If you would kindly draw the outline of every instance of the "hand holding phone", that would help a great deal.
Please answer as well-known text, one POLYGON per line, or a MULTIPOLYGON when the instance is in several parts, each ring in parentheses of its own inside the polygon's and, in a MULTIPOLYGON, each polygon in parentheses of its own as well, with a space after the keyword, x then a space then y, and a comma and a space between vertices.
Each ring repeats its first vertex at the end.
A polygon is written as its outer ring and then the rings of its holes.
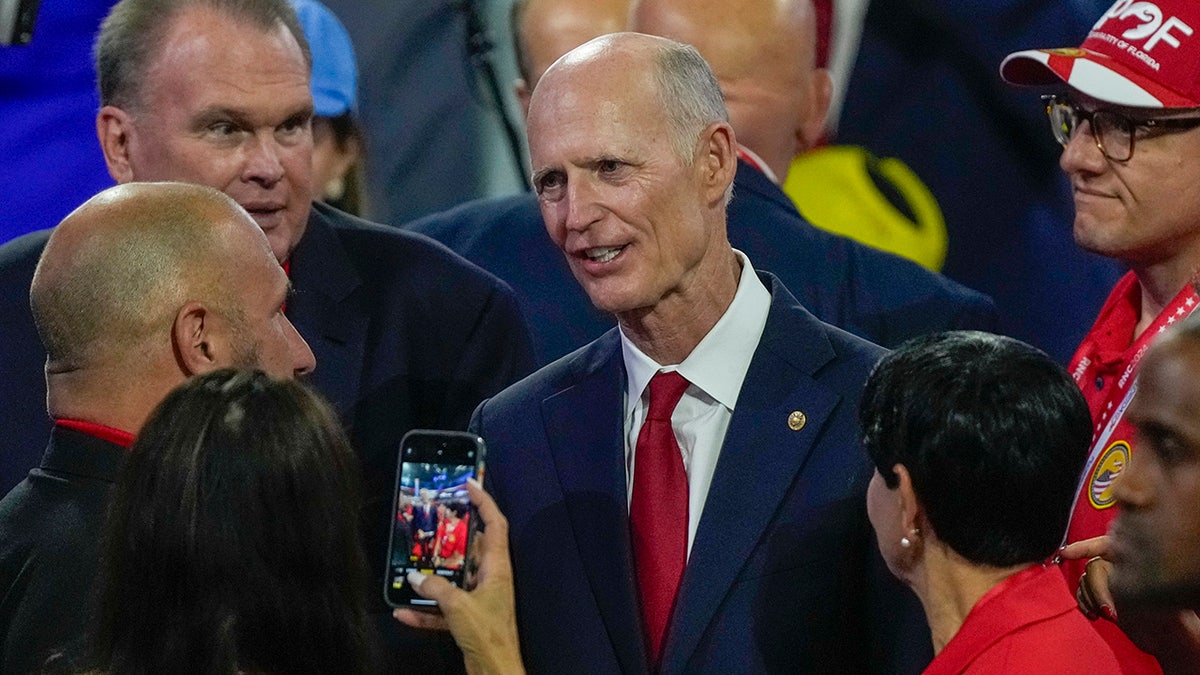
POLYGON ((462 588, 468 571, 470 543, 478 520, 471 511, 466 484, 469 479, 482 479, 485 448, 482 439, 472 434, 450 431, 414 430, 407 433, 401 442, 393 502, 394 507, 388 551, 388 571, 384 591, 385 600, 393 607, 436 607, 436 602, 416 595, 407 577, 411 573, 440 576, 462 588))

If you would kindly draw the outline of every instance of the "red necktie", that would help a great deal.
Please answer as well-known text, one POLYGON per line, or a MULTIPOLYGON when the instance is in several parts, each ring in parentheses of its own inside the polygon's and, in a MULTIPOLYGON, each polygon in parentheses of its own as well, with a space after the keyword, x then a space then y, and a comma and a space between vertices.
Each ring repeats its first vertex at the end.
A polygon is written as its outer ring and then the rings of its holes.
POLYGON ((649 383, 649 409, 636 443, 633 488, 630 509, 633 549, 640 593, 644 632, 649 656, 656 669, 660 659, 662 646, 687 558, 688 516, 688 484, 680 450, 671 425, 671 414, 690 383, 676 372, 659 373, 649 383))

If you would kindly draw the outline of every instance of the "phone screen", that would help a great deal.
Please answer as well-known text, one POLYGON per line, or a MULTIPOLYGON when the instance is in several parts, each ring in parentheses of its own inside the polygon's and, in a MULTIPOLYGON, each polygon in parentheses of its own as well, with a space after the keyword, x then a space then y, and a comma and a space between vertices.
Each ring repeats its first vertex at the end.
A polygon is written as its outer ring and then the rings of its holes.
POLYGON ((467 479, 481 477, 484 448, 482 440, 470 433, 417 430, 407 433, 401 443, 388 552, 389 573, 385 583, 385 599, 393 606, 436 607, 436 602, 421 597, 413 591, 407 579, 408 573, 414 571, 442 576, 461 587, 468 566, 469 548, 475 524, 466 489, 467 479))

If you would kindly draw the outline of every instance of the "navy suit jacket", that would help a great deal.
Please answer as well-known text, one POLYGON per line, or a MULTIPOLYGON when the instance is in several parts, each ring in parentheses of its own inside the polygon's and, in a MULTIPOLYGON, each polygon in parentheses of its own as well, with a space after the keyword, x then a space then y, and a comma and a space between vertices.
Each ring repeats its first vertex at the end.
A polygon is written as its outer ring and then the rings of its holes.
POLYGON ((37 262, 51 231, 47 229, 29 233, 0 246, 0 418, 3 422, 3 431, 0 435, 0 493, 6 493, 23 480, 30 470, 39 464, 52 424, 47 414, 44 369, 46 356, 34 324, 29 303, 30 286, 37 262))
MULTIPOLYGON (((762 275, 773 295, 768 321, 748 371, 721 452, 687 566, 663 652, 663 672, 917 672, 931 657, 928 632, 917 599, 884 571, 865 512, 865 490, 872 471, 862 446, 856 410, 862 385, 882 349, 814 319, 771 275, 762 275), (808 422, 796 432, 787 423, 792 411, 802 411, 808 422)), ((509 520, 519 628, 525 662, 531 672, 639 673, 647 671, 629 534, 622 417, 625 376, 618 332, 614 329, 582 349, 546 367, 480 405, 471 426, 489 445, 488 487, 509 520)))
POLYGON ((339 411, 362 463, 365 501, 364 526, 369 555, 382 588, 398 451, 403 433, 414 428, 464 430, 477 403, 533 370, 533 358, 528 335, 513 293, 506 284, 427 237, 364 221, 324 205, 315 203, 304 236, 290 258, 290 276, 295 292, 285 311, 315 353, 318 366, 309 380, 339 411))
MULTIPOLYGON (((804 220, 782 190, 750 165, 740 161, 727 220, 728 237, 733 246, 745 252, 755 267, 775 274, 815 316, 883 346, 894 347, 910 337, 940 330, 961 329, 993 330, 997 323, 995 307, 987 297, 903 259, 817 229, 804 220)), ((509 283, 515 289, 530 327, 539 363, 545 364, 594 339, 616 324, 611 317, 595 309, 571 274, 562 254, 547 236, 534 194, 527 194, 476 201, 409 223, 405 228, 431 236, 509 283)))

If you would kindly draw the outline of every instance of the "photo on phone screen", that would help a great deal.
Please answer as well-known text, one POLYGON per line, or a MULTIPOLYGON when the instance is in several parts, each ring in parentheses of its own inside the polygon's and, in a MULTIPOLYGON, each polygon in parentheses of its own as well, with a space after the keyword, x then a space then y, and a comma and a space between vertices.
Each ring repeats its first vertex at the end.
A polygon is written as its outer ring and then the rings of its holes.
POLYGON ((384 591, 387 602, 393 606, 434 607, 436 602, 421 597, 414 592, 406 577, 411 571, 442 576, 461 588, 468 564, 468 551, 474 528, 472 512, 466 488, 468 478, 481 479, 484 444, 478 436, 461 432, 414 430, 405 435, 400 447, 388 555, 388 573, 384 591))

